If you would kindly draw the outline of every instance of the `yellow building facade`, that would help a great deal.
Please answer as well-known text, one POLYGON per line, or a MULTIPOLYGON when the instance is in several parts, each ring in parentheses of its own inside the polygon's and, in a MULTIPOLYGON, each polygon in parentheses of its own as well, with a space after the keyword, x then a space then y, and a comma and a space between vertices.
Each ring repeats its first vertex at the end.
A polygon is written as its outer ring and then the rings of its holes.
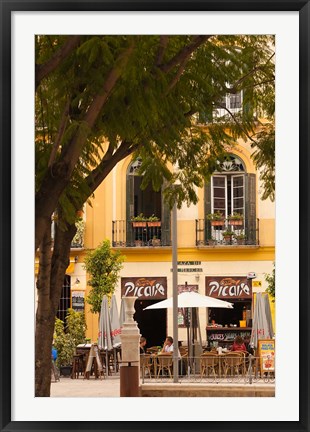
MULTIPOLYGON (((205 295, 209 295, 235 303, 233 311, 199 309, 198 319, 201 339, 210 343, 207 328, 218 324, 224 328, 250 332, 253 308, 253 295, 257 292, 264 292, 267 287, 265 276, 271 274, 275 257, 275 205, 269 200, 261 200, 262 185, 252 160, 250 143, 239 141, 229 152, 230 156, 220 170, 213 175, 210 184, 196 190, 199 200, 197 205, 183 206, 177 213, 178 290, 193 290, 205 295), (212 226, 208 216, 219 210, 224 214, 224 225, 220 227, 212 226), (234 226, 228 217, 233 213, 243 214, 242 225, 234 226), (230 229, 235 235, 228 241, 224 239, 224 232, 230 229), (245 238, 244 243, 238 240, 238 235, 245 238)), ((120 249, 125 259, 115 293, 119 309, 123 295, 137 295, 135 318, 140 329, 141 335, 147 338, 148 346, 161 345, 166 335, 172 335, 172 309, 144 310, 146 306, 172 296, 172 270, 171 215, 163 200, 161 192, 156 193, 148 189, 142 193, 139 187, 141 181, 136 174, 137 162, 128 157, 118 164, 96 191, 91 207, 86 205, 84 215, 86 224, 85 231, 84 247, 72 249, 74 268, 68 273, 71 293, 71 305, 79 310, 82 304, 85 309, 88 337, 96 342, 98 333, 98 316, 91 313, 88 304, 82 300, 88 294, 87 277, 83 264, 86 249, 95 249, 104 239, 109 239, 113 248, 120 249), (155 215, 159 219, 160 227, 133 227, 131 218, 141 213, 148 217, 155 215)), ((179 311, 179 341, 187 341, 186 317, 184 309, 179 311)), ((271 303, 274 319, 274 304, 271 303)))

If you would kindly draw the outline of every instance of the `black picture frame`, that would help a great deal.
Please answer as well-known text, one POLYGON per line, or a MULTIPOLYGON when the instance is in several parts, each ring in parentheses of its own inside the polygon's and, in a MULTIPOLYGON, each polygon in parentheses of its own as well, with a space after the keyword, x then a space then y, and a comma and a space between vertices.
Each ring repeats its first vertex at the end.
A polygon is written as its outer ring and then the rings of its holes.
MULTIPOLYGON (((239 430, 262 431, 274 430, 309 431, 309 313, 309 247, 307 242, 309 235, 309 147, 309 41, 310 17, 309 1, 297 0, 209 0, 194 1, 182 0, 149 1, 135 0, 61 1, 57 0, 51 1, 38 0, 30 1, 18 1, 0 0, 1 26, 1 121, 0 125, 1 137, 0 155, 1 171, 0 189, 1 187, 0 262, 1 292, 0 296, 1 314, 1 358, 0 375, 1 431, 71 430, 106 431, 145 430, 146 428, 153 431, 180 430, 194 430, 223 431, 239 430), (10 326, 12 313, 11 308, 11 220, 12 216, 11 205, 11 46, 11 13, 17 11, 90 11, 98 11, 250 11, 298 11, 300 28, 299 55, 300 103, 299 107, 300 157, 299 179, 300 183, 300 225, 302 233, 299 238, 299 291, 300 295, 299 312, 300 344, 303 348, 299 365, 299 421, 292 422, 276 421, 272 423, 263 421, 245 422, 226 422, 220 420, 216 422, 147 422, 110 422, 78 422, 74 421, 34 422, 11 421, 11 331, 10 326)), ((242 408, 239 414, 242 418, 242 408)))

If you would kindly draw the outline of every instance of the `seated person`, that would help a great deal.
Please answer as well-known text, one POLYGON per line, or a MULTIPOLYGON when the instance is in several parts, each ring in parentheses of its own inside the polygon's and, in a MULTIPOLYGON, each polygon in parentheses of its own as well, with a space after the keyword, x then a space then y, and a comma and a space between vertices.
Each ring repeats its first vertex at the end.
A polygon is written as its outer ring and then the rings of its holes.
POLYGON ((141 337, 140 340, 140 354, 145 354, 145 353, 146 338, 145 337, 141 337))
MULTIPOLYGON (((162 349, 162 353, 172 353, 174 349, 173 344, 173 338, 170 336, 168 336, 165 341, 162 349)), ((178 357, 181 357, 179 349, 178 350, 178 357)))
POLYGON ((243 338, 239 335, 237 335, 232 346, 231 350, 234 351, 246 351, 246 347, 244 343, 243 338))
POLYGON ((173 338, 170 336, 168 336, 165 340, 164 344, 163 345, 162 352, 164 353, 173 352, 173 338))

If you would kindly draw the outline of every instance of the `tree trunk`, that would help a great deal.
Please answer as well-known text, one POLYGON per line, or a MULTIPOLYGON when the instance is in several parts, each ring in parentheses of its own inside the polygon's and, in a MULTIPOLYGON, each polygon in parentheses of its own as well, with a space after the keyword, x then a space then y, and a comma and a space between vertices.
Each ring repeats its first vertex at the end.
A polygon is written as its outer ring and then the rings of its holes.
POLYGON ((56 226, 56 232, 53 253, 51 249, 51 239, 50 232, 45 235, 40 249, 39 264, 39 271, 37 285, 38 301, 36 317, 35 352, 35 397, 50 397, 51 371, 51 350, 55 323, 55 319, 64 279, 69 260, 71 242, 76 232, 76 228, 74 224, 67 227, 67 231, 61 231, 56 226))

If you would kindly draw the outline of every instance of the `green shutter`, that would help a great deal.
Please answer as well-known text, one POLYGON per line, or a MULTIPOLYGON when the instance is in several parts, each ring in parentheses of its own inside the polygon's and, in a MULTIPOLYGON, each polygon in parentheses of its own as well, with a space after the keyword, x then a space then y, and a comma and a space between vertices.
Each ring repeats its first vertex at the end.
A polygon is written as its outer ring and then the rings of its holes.
POLYGON ((256 174, 245 174, 245 232, 247 239, 248 244, 256 244, 257 241, 256 236, 256 174))
POLYGON ((127 225, 126 233, 127 231, 126 242, 128 246, 132 245, 134 240, 133 235, 133 230, 132 225, 130 221, 131 217, 134 216, 134 175, 128 175, 127 173, 126 190, 126 227, 127 225))
POLYGON ((211 179, 210 182, 205 184, 204 192, 204 199, 205 219, 207 215, 207 214, 211 213, 211 179))
POLYGON ((211 201, 211 180, 210 178, 210 182, 205 184, 204 193, 204 213, 205 211, 204 220, 205 218, 204 225, 204 231, 205 229, 204 240, 210 239, 211 235, 211 224, 209 220, 207 220, 207 215, 211 213, 212 204, 211 201))

